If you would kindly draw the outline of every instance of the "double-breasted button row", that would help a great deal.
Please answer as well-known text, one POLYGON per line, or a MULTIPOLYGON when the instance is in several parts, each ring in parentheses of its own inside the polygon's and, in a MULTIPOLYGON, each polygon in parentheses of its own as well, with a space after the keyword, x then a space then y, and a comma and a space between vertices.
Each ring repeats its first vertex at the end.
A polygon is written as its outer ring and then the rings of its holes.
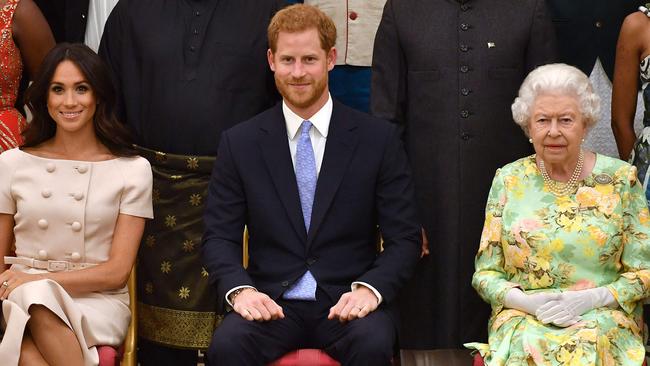
MULTIPOLYGON (((44 230, 48 229, 49 225, 49 222, 45 219, 39 219, 37 223, 37 224, 40 229, 44 230)), ((78 232, 82 229, 82 225, 79 221, 75 221, 70 224, 70 226, 73 231, 78 232)))
MULTIPOLYGON (((56 166, 54 163, 50 162, 45 165, 46 172, 51 173, 55 172, 56 168, 56 166)), ((81 174, 85 174, 88 170, 88 166, 84 165, 80 165, 75 167, 75 169, 81 174)))
MULTIPOLYGON (((44 260, 48 259, 48 253, 46 250, 42 249, 38 251, 38 259, 40 260, 44 260)), ((78 252, 72 252, 68 257, 69 259, 77 261, 81 259, 81 254, 78 252)))
MULTIPOLYGON (((70 193, 70 197, 71 195, 75 200, 79 201, 83 199, 85 197, 83 192, 76 192, 74 193, 70 193)), ((50 198, 52 195, 52 191, 49 189, 43 189, 41 193, 42 197, 46 198, 50 198)))

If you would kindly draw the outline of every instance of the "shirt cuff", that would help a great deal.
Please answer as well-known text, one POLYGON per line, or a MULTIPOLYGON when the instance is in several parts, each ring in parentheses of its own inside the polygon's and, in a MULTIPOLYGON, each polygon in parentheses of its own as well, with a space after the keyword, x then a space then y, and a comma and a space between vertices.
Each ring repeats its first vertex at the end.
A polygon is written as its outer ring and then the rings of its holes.
POLYGON ((360 285, 365 287, 371 290, 378 300, 377 305, 378 306, 382 303, 383 299, 380 293, 374 287, 367 283, 359 281, 356 281, 352 283, 351 288, 353 291, 360 285))
POLYGON ((230 301, 230 294, 239 289, 246 288, 251 288, 255 290, 258 290, 254 287, 249 285, 241 285, 243 286, 238 286, 233 288, 226 293, 225 298, 225 299, 227 303, 230 307, 233 307, 233 305, 230 301))

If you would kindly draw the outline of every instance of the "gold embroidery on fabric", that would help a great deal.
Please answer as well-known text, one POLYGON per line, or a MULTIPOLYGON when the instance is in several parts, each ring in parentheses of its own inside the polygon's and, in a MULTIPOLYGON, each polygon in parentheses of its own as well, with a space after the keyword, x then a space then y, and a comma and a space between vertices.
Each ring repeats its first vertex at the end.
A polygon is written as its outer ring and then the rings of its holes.
POLYGON ((156 188, 154 188, 152 192, 152 201, 155 205, 156 204, 160 202, 160 190, 156 188))
POLYGON ((197 169, 198 169, 199 163, 199 162, 198 158, 194 157, 189 157, 187 160, 187 168, 192 170, 197 169))
POLYGON ((186 252, 191 252, 194 250, 195 244, 192 239, 188 239, 183 242, 183 251, 186 252))
POLYGON ((209 275, 209 274, 205 268, 206 267, 202 267, 201 270, 201 275, 204 277, 208 277, 209 275))
POLYGON ((204 349, 208 347, 214 330, 223 318, 214 312, 207 312, 185 311, 169 309, 138 303, 138 321, 140 335, 147 339, 160 344, 192 349, 204 349))
POLYGON ((159 162, 163 163, 166 162, 167 158, 166 154, 163 152, 158 152, 158 150, 155 154, 155 159, 159 162))
POLYGON ((152 247, 155 245, 156 241, 155 237, 152 235, 148 235, 145 240, 145 242, 146 246, 151 248, 152 247))
POLYGON ((190 204, 195 207, 201 205, 202 197, 200 194, 192 194, 189 199, 190 204))
POLYGON ((148 294, 153 294, 153 289, 154 291, 153 284, 151 282, 147 282, 145 285, 145 292, 148 294))
POLYGON ((167 274, 171 272, 172 265, 171 262, 167 261, 163 261, 162 263, 161 261, 160 271, 166 274, 167 274))
POLYGON ((2 121, 0 119, 0 142, 5 145, 8 146, 18 146, 19 144, 17 140, 12 136, 11 135, 11 131, 7 125, 2 121))
POLYGON ((165 218, 165 226, 172 228, 176 226, 176 216, 172 215, 167 215, 165 218))
POLYGON ((186 299, 189 298, 190 294, 190 290, 188 287, 184 287, 184 286, 180 288, 178 292, 178 297, 182 299, 186 299))

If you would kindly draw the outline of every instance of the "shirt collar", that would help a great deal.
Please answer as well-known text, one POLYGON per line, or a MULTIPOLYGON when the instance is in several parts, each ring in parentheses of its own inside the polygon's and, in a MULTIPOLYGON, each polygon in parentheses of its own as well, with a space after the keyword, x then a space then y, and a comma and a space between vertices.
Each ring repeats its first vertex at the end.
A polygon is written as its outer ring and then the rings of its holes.
MULTIPOLYGON (((328 94, 328 99, 324 106, 311 117, 308 119, 321 135, 326 138, 328 133, 333 106, 331 95, 328 94)), ((302 123, 304 120, 290 109, 283 99, 282 106, 283 112, 285 119, 286 127, 289 139, 293 140, 298 132, 302 123)))

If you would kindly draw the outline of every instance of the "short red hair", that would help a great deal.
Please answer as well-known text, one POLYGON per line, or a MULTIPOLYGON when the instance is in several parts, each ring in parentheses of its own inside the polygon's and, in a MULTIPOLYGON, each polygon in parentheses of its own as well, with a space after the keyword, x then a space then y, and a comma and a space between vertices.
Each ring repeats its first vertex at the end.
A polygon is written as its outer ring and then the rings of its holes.
POLYGON ((302 4, 295 4, 278 11, 272 19, 268 27, 268 41, 271 51, 275 54, 277 47, 277 42, 280 32, 286 32, 291 33, 300 32, 314 28, 318 31, 321 46, 327 54, 335 44, 336 40, 336 26, 329 16, 328 16, 319 9, 313 6, 302 4))

